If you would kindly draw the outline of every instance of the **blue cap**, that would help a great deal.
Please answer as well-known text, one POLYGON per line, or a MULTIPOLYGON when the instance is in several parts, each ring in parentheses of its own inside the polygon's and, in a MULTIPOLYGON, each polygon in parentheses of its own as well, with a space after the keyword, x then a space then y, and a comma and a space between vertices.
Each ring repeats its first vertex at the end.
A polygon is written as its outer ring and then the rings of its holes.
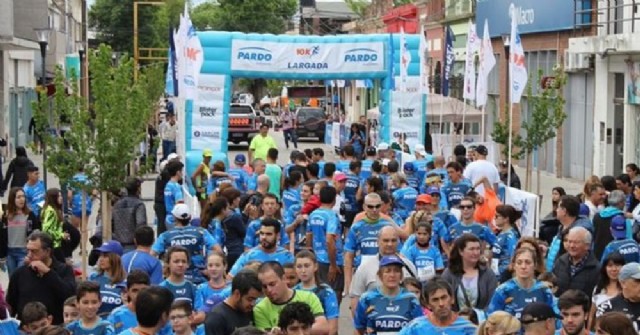
POLYGON ((431 186, 426 189, 426 194, 432 195, 435 194, 440 195, 440 191, 438 187, 435 186, 431 186))
POLYGON ((105 242, 98 248, 96 250, 102 253, 114 253, 120 255, 118 256, 122 256, 123 252, 123 248, 121 244, 117 241, 115 240, 112 240, 105 242))
POLYGON ((617 215, 612 218, 610 225, 610 228, 612 236, 617 240, 626 238, 626 220, 623 215, 617 215))
POLYGON ((237 154, 235 157, 235 162, 240 163, 246 163, 246 158, 244 154, 237 154))
POLYGON ((590 214, 590 210, 588 206, 586 204, 582 203, 580 205, 579 212, 579 216, 587 216, 587 218, 590 214))
POLYGON ((393 255, 389 256, 384 256, 380 261, 379 266, 381 267, 391 265, 397 265, 404 266, 405 263, 402 260, 402 259, 397 256, 393 255))
POLYGON ((404 162, 403 168, 405 172, 415 172, 415 168, 414 164, 410 162, 406 162, 405 164, 404 162))

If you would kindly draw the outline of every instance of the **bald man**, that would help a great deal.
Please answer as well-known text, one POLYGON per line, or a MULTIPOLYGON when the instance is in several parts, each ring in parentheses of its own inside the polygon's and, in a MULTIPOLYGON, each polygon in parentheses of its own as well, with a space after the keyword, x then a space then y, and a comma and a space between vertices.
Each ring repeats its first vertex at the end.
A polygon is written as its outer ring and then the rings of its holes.
POLYGON ((356 271, 348 291, 351 298, 351 305, 352 317, 355 310, 360 296, 370 289, 377 287, 379 283, 377 274, 381 257, 393 255, 399 256, 405 264, 403 271, 404 278, 409 277, 415 277, 417 273, 415 266, 412 262, 396 251, 397 250, 399 239, 395 229, 391 226, 386 226, 380 229, 378 237, 378 254, 374 257, 364 259, 356 271))
POLYGON ((262 195, 266 195, 269 191, 270 185, 270 177, 265 174, 261 174, 263 175, 258 176, 257 183, 257 190, 256 192, 262 195))

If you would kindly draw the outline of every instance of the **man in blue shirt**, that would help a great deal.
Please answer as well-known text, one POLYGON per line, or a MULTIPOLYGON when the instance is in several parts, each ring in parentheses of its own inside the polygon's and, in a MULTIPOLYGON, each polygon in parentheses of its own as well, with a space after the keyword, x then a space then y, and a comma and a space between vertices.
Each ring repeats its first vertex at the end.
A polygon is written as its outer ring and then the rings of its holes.
POLYGON ((140 270, 144 272, 149 276, 151 284, 156 285, 163 281, 162 265, 160 261, 155 257, 151 255, 151 248, 154 242, 155 233, 151 227, 147 226, 143 226, 136 229, 134 238, 134 242, 136 246, 135 250, 125 253, 122 257, 122 261, 123 267, 128 274, 135 270, 140 270))
POLYGON ((189 266, 185 275, 186 279, 197 285, 207 280, 202 273, 206 266, 206 254, 216 248, 220 249, 220 246, 216 244, 212 235, 204 228, 190 225, 191 217, 187 204, 178 204, 173 209, 172 214, 175 219, 175 229, 162 233, 153 245, 152 250, 152 255, 161 255, 169 248, 175 246, 182 246, 188 251, 190 259, 189 266))
POLYGON ((312 161, 317 164, 318 164, 319 167, 318 178, 322 178, 325 176, 324 171, 324 167, 325 163, 324 158, 324 150, 321 148, 314 148, 312 152, 312 161))
POLYGON ((346 145, 346 146, 342 148, 341 155, 341 159, 336 162, 336 170, 342 172, 346 174, 350 171, 350 163, 356 160, 354 157, 355 153, 354 148, 352 145, 346 145))
POLYGON ((447 164, 447 172, 449 176, 449 181, 444 184, 441 189, 442 197, 446 202, 449 210, 458 206, 461 200, 472 188, 471 182, 469 180, 462 178, 463 167, 457 162, 451 162, 447 164))
POLYGON ((167 214, 165 220, 167 231, 173 230, 175 220, 172 211, 177 204, 184 202, 184 198, 181 185, 179 183, 182 179, 184 165, 178 161, 170 161, 166 167, 170 177, 169 181, 166 185, 164 191, 164 200, 167 214))
POLYGON ((476 327, 469 321, 453 312, 452 308, 455 300, 452 288, 446 281, 440 278, 436 278, 427 282, 423 289, 423 297, 427 307, 431 312, 430 316, 420 317, 415 319, 400 331, 399 335, 417 335, 436 334, 459 335, 472 335, 476 334, 476 327))
POLYGON ((424 145, 420 144, 417 144, 414 149, 415 161, 411 162, 414 167, 418 177, 420 181, 424 180, 427 171, 427 167, 428 163, 433 161, 433 156, 428 154, 425 149, 424 145))
MULTIPOLYGON (((244 241, 245 251, 247 251, 255 247, 259 244, 260 228, 263 221, 269 219, 273 219, 280 223, 280 221, 276 219, 276 215, 280 209, 276 196, 271 193, 267 193, 262 196, 261 208, 263 215, 259 218, 250 222, 247 227, 244 241)), ((289 248, 289 237, 284 228, 284 225, 281 224, 281 228, 278 232, 281 234, 279 239, 280 243, 279 245, 287 249, 289 248)))
POLYGON ((590 312, 591 298, 585 293, 578 290, 568 290, 559 297, 558 302, 558 308, 560 312, 562 327, 563 328, 556 331, 555 335, 576 334, 576 335, 585 334, 593 335, 593 332, 589 332, 587 323, 590 312))
POLYGON ((413 188, 417 191, 421 190, 420 189, 422 179, 417 171, 415 166, 416 165, 412 164, 416 162, 406 162, 403 166, 403 170, 405 174, 408 185, 413 188))
POLYGON ((320 200, 321 206, 312 212, 308 220, 308 225, 307 240, 316 254, 317 260, 319 267, 317 272, 321 281, 330 285, 334 290, 340 302, 344 288, 342 227, 337 214, 333 209, 336 199, 336 188, 328 186, 320 190, 320 200))
POLYGON ((44 199, 46 191, 43 181, 39 179, 39 168, 33 165, 29 165, 27 168, 27 175, 28 179, 26 184, 24 185, 23 189, 25 193, 26 201, 29 207, 34 213, 38 217, 40 216, 40 212, 44 203, 44 199))
MULTIPOLYGON (((81 185, 89 185, 90 182, 87 177, 84 173, 84 168, 80 168, 78 172, 72 178, 72 185, 68 188, 68 192, 67 197, 71 199, 71 210, 72 214, 71 223, 77 228, 81 227, 80 226, 82 215, 82 190, 80 189, 81 185)), ((87 219, 91 214, 92 204, 91 197, 93 192, 87 192, 85 201, 86 205, 85 209, 87 219)))
POLYGON ((278 245, 282 228, 281 223, 277 220, 271 218, 262 220, 260 227, 260 245, 250 249, 241 255, 229 272, 229 276, 234 276, 250 262, 257 261, 263 263, 269 261, 276 261, 282 265, 286 263, 293 263, 294 259, 293 254, 278 245))
POLYGON ((484 251, 487 245, 493 246, 496 241, 496 238, 493 232, 485 225, 474 222, 475 203, 473 199, 469 197, 463 197, 460 202, 459 207, 461 211, 461 221, 458 223, 450 227, 450 233, 452 240, 456 239, 464 234, 472 234, 483 240, 482 249, 484 251))
POLYGON ((601 260, 601 266, 606 266, 607 259, 611 253, 616 252, 620 253, 625 260, 625 263, 636 262, 640 262, 640 249, 637 242, 635 240, 627 238, 627 225, 625 217, 622 215, 617 215, 611 219, 611 224, 610 228, 611 234, 614 240, 607 245, 604 249, 601 260))
MULTIPOLYGON (((357 200, 357 194, 360 187, 360 177, 359 179, 362 163, 357 160, 349 162, 348 172, 346 172, 346 182, 345 189, 343 190, 345 201, 344 200, 345 208, 345 226, 348 230, 352 226, 354 219, 357 214, 361 210, 357 200)), ((349 232, 346 230, 345 234, 349 232)))
POLYGON ((361 181, 366 181, 372 174, 372 168, 371 168, 374 161, 376 161, 377 152, 375 147, 367 147, 366 152, 365 150, 366 156, 366 160, 365 158, 362 162, 360 177, 361 181))
POLYGON ((244 154, 238 154, 235 156, 234 163, 235 165, 229 168, 227 172, 229 176, 231 176, 235 184, 235 188, 243 193, 247 193, 247 187, 249 177, 247 173, 244 169, 244 165, 246 164, 246 159, 244 154))

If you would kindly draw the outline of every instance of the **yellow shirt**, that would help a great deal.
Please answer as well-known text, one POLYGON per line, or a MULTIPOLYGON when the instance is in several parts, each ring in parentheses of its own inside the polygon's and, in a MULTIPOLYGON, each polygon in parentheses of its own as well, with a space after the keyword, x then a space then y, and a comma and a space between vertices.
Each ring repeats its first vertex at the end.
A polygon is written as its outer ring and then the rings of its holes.
POLYGON ((254 150, 253 159, 260 158, 266 161, 268 150, 271 148, 277 148, 275 141, 272 137, 268 135, 264 137, 259 134, 252 139, 249 150, 254 150))

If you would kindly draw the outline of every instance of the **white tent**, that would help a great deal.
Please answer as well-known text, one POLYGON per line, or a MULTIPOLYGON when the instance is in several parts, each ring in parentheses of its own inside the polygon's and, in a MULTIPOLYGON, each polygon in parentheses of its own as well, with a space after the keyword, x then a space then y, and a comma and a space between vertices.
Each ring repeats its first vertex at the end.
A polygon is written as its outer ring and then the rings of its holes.
MULTIPOLYGON (((444 97, 439 94, 429 94, 427 97, 427 121, 431 123, 439 123, 441 119, 441 113, 443 122, 462 122, 465 105, 463 101, 450 97, 444 97)), ((481 123, 483 114, 481 110, 467 103, 465 121, 467 123, 481 123)))

